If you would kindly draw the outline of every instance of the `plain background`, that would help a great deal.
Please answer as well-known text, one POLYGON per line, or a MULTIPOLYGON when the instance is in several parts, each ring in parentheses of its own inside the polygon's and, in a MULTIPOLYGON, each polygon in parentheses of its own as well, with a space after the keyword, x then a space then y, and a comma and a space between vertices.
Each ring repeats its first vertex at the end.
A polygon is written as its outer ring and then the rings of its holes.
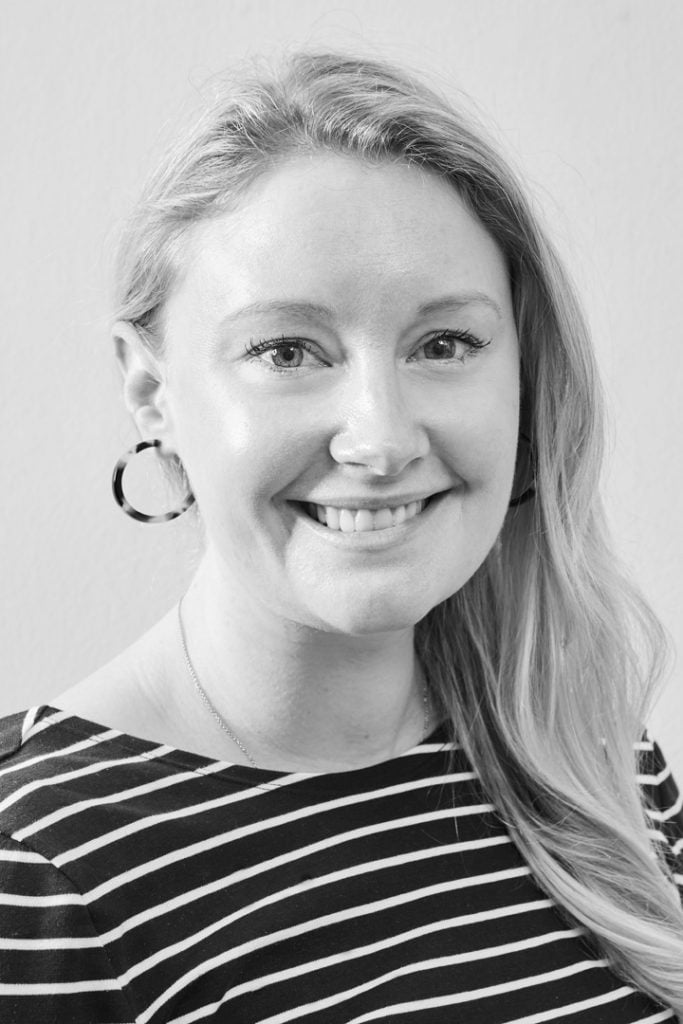
MULTIPOLYGON (((109 485, 114 462, 138 438, 120 399, 118 374, 108 336, 112 255, 121 224, 180 112, 193 108, 207 79, 246 55, 300 47, 340 47, 404 61, 454 96, 462 89, 512 162, 524 174, 585 301, 608 394, 611 443, 604 486, 614 532, 625 559, 681 651, 682 541, 683 339, 681 330, 683 131, 683 3, 672 0, 353 0, 336 4, 322 0, 6 0, 0 6, 1 143, 3 152, 1 345, 2 559, 0 624, 3 656, 0 714, 48 700, 127 646, 176 602, 188 583, 197 550, 191 526, 183 521, 157 526, 134 523, 114 505, 109 485)), ((675 663, 650 727, 683 781, 683 668, 675 663)))

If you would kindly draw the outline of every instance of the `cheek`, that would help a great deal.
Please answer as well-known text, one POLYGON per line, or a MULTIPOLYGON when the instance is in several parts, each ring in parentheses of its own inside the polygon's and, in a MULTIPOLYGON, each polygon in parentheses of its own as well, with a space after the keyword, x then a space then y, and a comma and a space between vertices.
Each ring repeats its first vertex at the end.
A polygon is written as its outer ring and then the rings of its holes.
POLYGON ((470 491, 493 496, 511 486, 515 464, 519 418, 519 410, 516 392, 510 385, 496 389, 482 389, 461 399, 456 416, 442 421, 440 434, 442 438, 441 451, 449 450, 451 463, 470 491))
POLYGON ((515 466, 517 443, 516 429, 512 425, 503 429, 490 431, 473 441, 471 449, 473 463, 472 468, 471 483, 480 487, 482 491, 492 496, 508 489, 512 484, 515 466))
POLYGON ((180 418, 183 448, 196 497, 209 531, 213 526, 224 530, 225 521, 230 522, 236 545, 242 543, 256 525, 268 519, 274 498, 292 483, 311 463, 313 455, 310 433, 303 432, 291 415, 284 417, 278 415, 277 403, 260 403, 222 393, 205 395, 200 404, 194 406, 188 401, 180 418))

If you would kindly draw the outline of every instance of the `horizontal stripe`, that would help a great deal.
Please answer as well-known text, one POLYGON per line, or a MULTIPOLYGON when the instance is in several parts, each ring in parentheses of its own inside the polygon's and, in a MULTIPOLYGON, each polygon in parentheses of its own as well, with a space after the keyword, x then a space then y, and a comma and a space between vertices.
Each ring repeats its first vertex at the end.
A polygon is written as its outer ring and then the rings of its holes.
MULTIPOLYGON (((342 954, 327 957, 259 978, 256 982, 252 980, 240 986, 234 986, 215 1007, 221 1006, 244 993, 319 970, 355 959, 371 956, 380 951, 395 947, 436 932, 471 924, 475 921, 491 921, 494 915, 481 913, 440 921, 428 928, 420 928, 368 945, 347 950, 342 954)), ((516 951, 525 951, 548 943, 583 935, 583 928, 548 933, 495 947, 481 947, 450 959, 448 965, 501 956, 516 951)), ((505 916, 499 907, 494 917, 498 919, 518 911, 518 907, 507 907, 505 916)), ((531 907, 535 909, 548 905, 544 900, 525 905, 526 912, 531 907)))
MULTIPOLYGON (((488 884, 505 879, 520 877, 529 873, 528 867, 521 867, 492 873, 488 875, 455 880, 414 890, 391 898, 377 901, 361 906, 356 906, 265 935, 211 958, 182 976, 139 1016, 139 1024, 146 1024, 161 1006, 199 977, 249 952, 260 951, 273 944, 286 938, 300 937, 310 931, 321 929, 329 925, 373 914, 432 896, 439 895, 484 883, 488 884)), ((123 985, 129 980, 128 973, 120 978, 123 985)))
POLYGON ((59 758, 67 758, 76 753, 90 749, 100 743, 118 738, 121 734, 113 730, 108 730, 97 735, 62 748, 28 759, 21 761, 17 764, 4 767, 0 770, 0 777, 7 776, 59 758))
POLYGON ((50 981, 46 983, 0 983, 0 995, 31 996, 52 996, 66 994, 77 994, 110 991, 121 991, 115 979, 94 979, 75 982, 68 982, 50 981))
POLYGON ((59 936, 54 938, 27 939, 17 938, 0 938, 0 950, 33 951, 54 951, 70 949, 76 950, 90 948, 99 948, 103 945, 101 939, 97 936, 93 936, 78 938, 68 938, 59 936))
MULTIPOLYGON (((595 1008, 623 998, 635 991, 629 987, 623 987, 612 992, 556 1008, 547 1010, 507 1022, 507 1024, 541 1024, 548 1021, 556 1020, 571 1013, 576 1013, 586 1009, 595 1008)), ((635 1020, 632 1024, 659 1024, 664 1021, 673 1019, 673 1010, 664 1010, 659 1013, 635 1020)))
MULTIPOLYGON (((36 792, 51 787, 66 784, 85 777, 107 771, 119 766, 129 766, 147 761, 155 757, 160 757, 170 752, 172 748, 165 746, 161 746, 145 754, 110 760, 97 761, 93 764, 88 765, 44 779, 38 779, 22 787, 0 803, 0 814, 19 801, 36 792)), ((27 832, 28 828, 15 833, 27 832)))
MULTIPOLYGON (((59 822, 93 808, 122 802, 190 781, 196 781, 196 772, 190 771, 185 773, 172 774, 150 782, 95 798, 79 801, 69 806, 53 812, 41 818, 13 834, 14 839, 21 841, 59 822)), ((103 764, 103 768, 139 762, 141 758, 137 757, 121 762, 111 762, 103 764)), ((221 765, 216 765, 212 771, 221 770, 221 765)), ((165 754, 172 748, 160 748, 165 754)), ((153 756, 163 756, 157 753, 153 756)))
MULTIPOLYGON (((605 960, 586 961, 540 975, 511 981, 466 992, 462 992, 443 997, 419 1000, 385 1007, 379 1010, 351 1019, 348 1024, 360 1024, 385 1017, 392 1013, 415 1013, 422 1010, 455 1005, 487 998, 492 995, 505 994, 527 987, 533 987, 542 982, 572 976, 583 971, 594 969, 607 964, 605 960)), ((433 966, 452 966, 457 957, 444 957, 426 964, 408 965, 399 971, 391 972, 382 979, 375 982, 357 986, 345 992, 345 1000, 366 991, 391 977, 404 976, 412 972, 414 965, 419 970, 426 970, 433 966)), ((277 1014, 260 1021, 259 1024, 283 1024, 296 1018, 297 1013, 302 1017, 316 1011, 328 1008, 333 1002, 328 999, 301 1006, 292 1011, 277 1014)))
POLYGON ((45 864, 45 859, 39 854, 29 850, 14 850, 0 849, 0 862, 4 861, 18 863, 34 863, 45 864))
MULTIPOLYGON (((232 830, 173 851, 114 877, 83 894, 87 901, 92 902, 113 891, 163 868, 244 838, 257 835, 260 831, 269 830, 288 824, 297 823, 305 818, 369 801, 405 793, 414 790, 460 780, 461 776, 443 776, 417 780, 369 792, 319 803, 303 808, 297 808, 287 813, 232 830)), ((491 804, 483 804, 458 810, 462 813, 477 814, 495 810, 491 804)))
POLYGON ((683 809, 683 791, 674 804, 662 811, 657 811, 650 809, 647 810, 648 815, 655 821, 665 822, 680 814, 683 809))
POLYGON ((37 896, 31 895, 23 895, 8 893, 0 893, 0 906, 8 906, 44 908, 59 906, 78 905, 83 906, 83 899, 80 893, 62 893, 37 896))
MULTIPOLYGON (((262 908, 301 894, 301 887, 297 886, 287 889, 281 889, 255 902, 241 908, 228 918, 220 919, 201 931, 159 951, 140 963, 121 980, 128 982, 134 977, 176 954, 197 944, 202 940, 262 908)), ((355 879, 364 874, 402 866, 408 863, 427 860, 439 856, 449 856, 456 852, 463 852, 463 847, 467 844, 453 844, 453 846, 439 847, 435 849, 415 851, 412 855, 401 855, 352 866, 322 876, 307 883, 306 888, 307 894, 319 887, 327 887, 337 882, 347 879, 355 879)), ((486 884, 486 876, 477 876, 474 884, 486 884)), ((231 875, 230 882, 236 884, 244 879, 234 879, 231 875)), ((251 869, 250 874, 255 874, 257 869, 251 869)), ((501 837, 503 842, 509 841, 505 837, 501 837)), ((480 848, 484 844, 479 843, 476 847, 480 848)), ((260 873, 261 865, 257 867, 260 873)), ((227 884, 227 879, 221 880, 227 884)))
MULTIPOLYGON (((257 798, 264 792, 258 785, 214 799, 176 808, 170 811, 156 814, 147 814, 144 818, 132 821, 127 825, 108 832, 56 855, 53 859, 55 866, 60 867, 121 840, 161 824, 180 820, 210 811, 227 807, 244 800, 257 798)), ((302 775, 293 774, 278 782, 278 788, 295 784, 301 781, 302 775)), ((225 767, 218 763, 221 770, 225 767)))
POLYGON ((671 769, 667 766, 657 775, 636 775, 637 782, 641 785, 658 786, 667 779, 671 777, 671 769))
MULTIPOLYGON (((188 891, 177 897, 128 919, 125 923, 104 934, 103 940, 108 942, 120 937, 132 927, 147 923, 153 919, 189 903, 225 889, 228 884, 237 884, 260 874, 340 845, 401 827, 420 825, 465 813, 465 809, 450 808, 402 819, 396 819, 363 827, 319 841, 267 860, 260 861, 249 868, 231 872, 230 876, 222 876, 212 882, 188 891)), ((235 917, 243 916, 257 907, 268 906, 275 898, 270 895, 261 901, 246 908, 235 917)), ((498 838, 482 842, 480 847, 498 844, 498 838)), ((502 842, 512 842, 508 837, 502 837, 502 842)), ((314 888, 315 882, 311 881, 308 888, 314 888)), ((444 848, 439 847, 437 853, 444 848)))
MULTIPOLYGON (((675 1017, 615 975, 590 933, 564 913, 536 883, 513 834, 489 801, 462 748, 435 739, 382 764, 338 773, 265 773, 153 744, 40 708, 0 723, 2 788, 0 858, 4 895, 0 897, 0 1018, 86 1020, 90 1023, 191 1024, 226 1018, 274 1024, 407 1020, 449 1024, 460 1014, 514 1024, 570 1019, 577 1024, 655 1024, 675 1017)), ((653 872, 664 869, 661 847, 679 885, 683 883, 683 862, 673 863, 683 851, 682 799, 658 746, 643 740, 638 781, 654 814, 647 819, 653 872)))
MULTIPOLYGON (((411 966, 411 970, 417 971, 475 961, 509 954, 516 951, 525 951, 555 941, 560 941, 583 933, 580 929, 550 933, 519 942, 510 943, 493 948, 480 949, 411 966)), ((311 963, 302 968, 296 968, 259 979, 257 987, 262 987, 265 983, 270 984, 344 962, 350 958, 356 959, 367 956, 381 949, 389 948, 389 943, 383 942, 355 949, 344 954, 311 963)), ((175 1019, 169 1024, 189 1024, 213 1014, 228 1002, 246 992, 254 990, 254 983, 250 982, 234 988, 220 1000, 199 1009, 190 1014, 175 1019)), ((392 976, 404 976, 407 972, 401 970, 377 978, 366 990, 384 983, 392 976)), ((391 945, 409 941, 419 933, 419 929, 414 932, 391 940, 391 945)), ((461 922, 460 920, 439 922, 443 930, 461 922)), ((324 1004, 316 1005, 315 1009, 328 1009, 334 1002, 327 1000, 324 1004)), ((348 1000, 349 992, 340 993, 336 1003, 348 1000)), ((298 1007, 293 1011, 294 1015, 302 1009, 298 1007)))

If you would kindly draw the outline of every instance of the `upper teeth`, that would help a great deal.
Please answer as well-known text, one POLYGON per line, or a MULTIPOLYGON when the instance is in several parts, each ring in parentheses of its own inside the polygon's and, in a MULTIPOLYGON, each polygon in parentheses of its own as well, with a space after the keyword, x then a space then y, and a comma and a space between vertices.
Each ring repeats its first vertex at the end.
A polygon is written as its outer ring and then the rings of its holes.
POLYGON ((365 509, 350 509, 325 506, 309 503, 308 508, 311 515, 330 529, 343 532, 364 532, 385 529, 402 523, 406 520, 412 518, 424 509, 427 499, 422 500, 392 508, 384 508, 375 510, 365 509))

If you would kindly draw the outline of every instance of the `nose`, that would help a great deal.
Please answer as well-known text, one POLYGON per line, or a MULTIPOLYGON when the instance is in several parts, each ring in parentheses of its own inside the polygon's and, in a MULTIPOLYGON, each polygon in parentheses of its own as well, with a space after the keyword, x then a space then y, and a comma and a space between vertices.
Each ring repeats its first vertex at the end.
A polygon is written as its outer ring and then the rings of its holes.
POLYGON ((397 476, 414 460, 425 456, 429 450, 429 437, 414 394, 411 399, 407 382, 400 380, 398 368, 380 369, 375 363, 350 377, 342 395, 341 424, 330 442, 330 453, 337 463, 366 467, 378 476, 397 476))

